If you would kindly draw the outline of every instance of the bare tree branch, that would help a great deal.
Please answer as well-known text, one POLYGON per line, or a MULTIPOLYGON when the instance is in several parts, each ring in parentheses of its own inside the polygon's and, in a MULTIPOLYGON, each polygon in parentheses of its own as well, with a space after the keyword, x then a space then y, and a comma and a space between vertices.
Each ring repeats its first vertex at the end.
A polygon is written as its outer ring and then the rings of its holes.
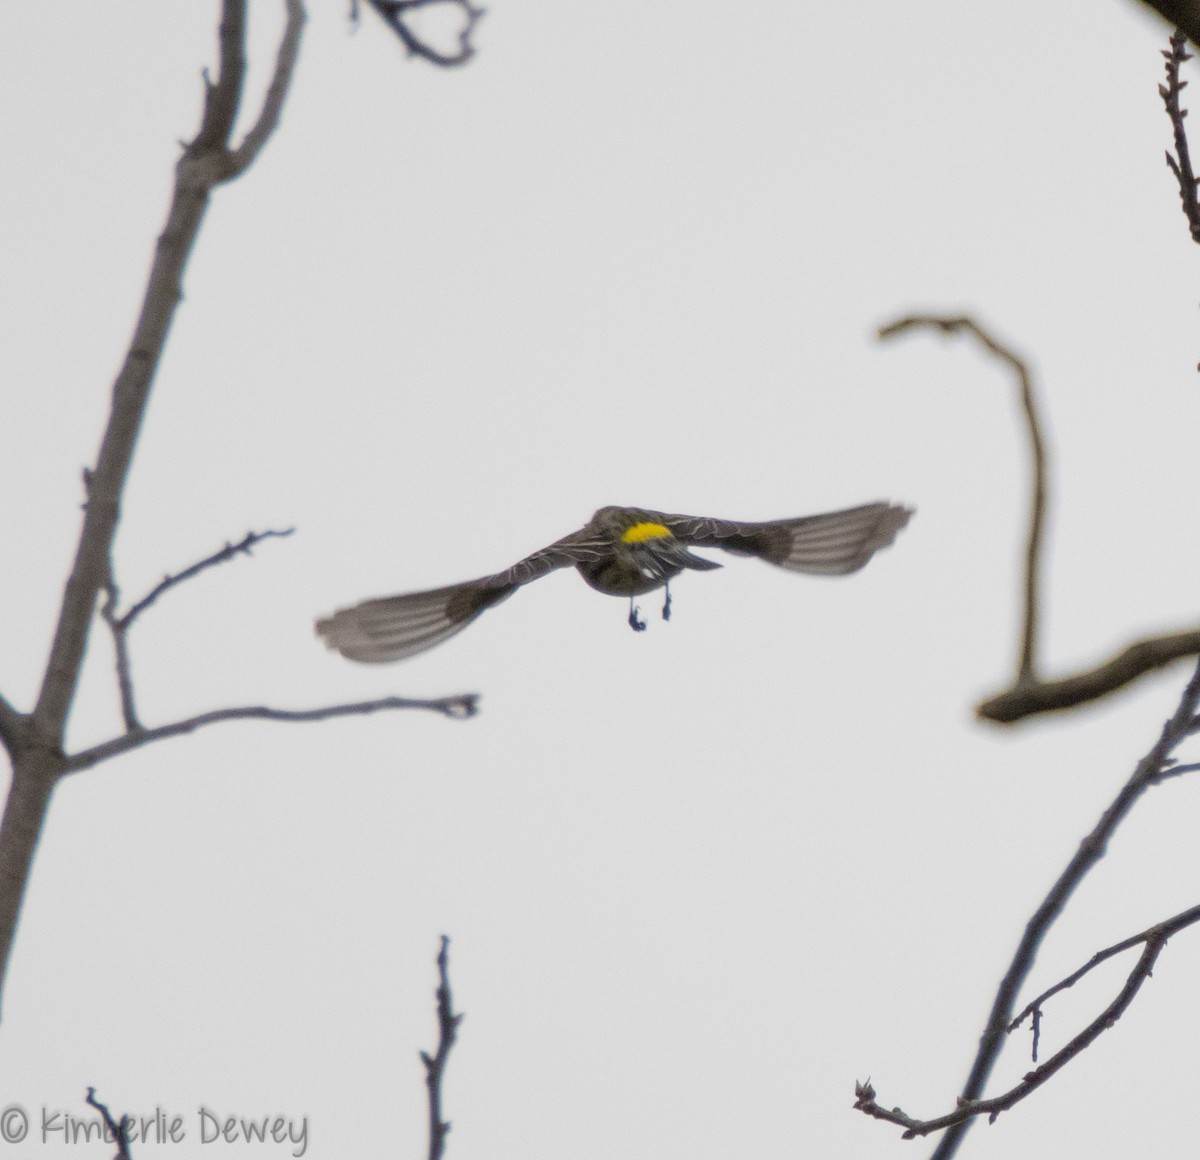
POLYGON ((448 937, 443 935, 437 962, 439 973, 439 985, 436 991, 436 1007, 439 1030, 439 1041, 436 1054, 432 1056, 422 1050, 420 1057, 425 1067, 429 1102, 429 1160, 443 1160, 446 1137, 452 1125, 442 1119, 441 1102, 441 1087, 449 1054, 455 1042, 458 1026, 463 1018, 463 1014, 453 1012, 448 972, 448 937))
POLYGON ((224 548, 192 565, 175 575, 168 575, 125 613, 118 614, 120 594, 116 583, 111 558, 104 586, 105 598, 100 609, 100 615, 110 629, 114 643, 116 671, 123 719, 127 732, 133 732, 142 728, 136 712, 131 664, 128 646, 128 632, 139 615, 150 607, 166 592, 209 568, 231 559, 239 553, 250 554, 256 544, 268 538, 290 536, 295 529, 287 529, 282 531, 270 530, 260 533, 250 532, 236 545, 226 543, 224 548))
POLYGON ((297 62, 306 15, 302 0, 285 0, 286 24, 277 54, 273 76, 264 98, 264 102, 258 118, 230 158, 230 170, 227 180, 239 175, 249 168, 278 126, 297 62))
POLYGON ((1117 997, 1076 1036, 1042 1065, 1027 1073, 1018 1084, 1002 1095, 988 1099, 960 1098, 954 1112, 929 1120, 912 1118, 898 1108, 884 1109, 877 1104, 875 1091, 869 1082, 856 1085, 855 1108, 870 1116, 904 1127, 903 1138, 908 1139, 962 1126, 981 1115, 987 1115, 990 1122, 1028 1096, 1114 1025, 1129 1007, 1142 985, 1151 975, 1156 961, 1171 935, 1200 920, 1199 905, 1097 954, 1087 964, 1034 1000, 1008 1028, 1010 1033, 1027 1017, 1032 1015, 1036 1028, 1042 1005, 1049 997, 1072 985, 1100 963, 1133 946, 1144 943, 1144 949, 1117 997))
POLYGON ((999 723, 1011 723, 1033 715, 1065 709, 1095 700, 1117 690, 1144 674, 1162 667, 1178 659, 1200 653, 1200 628, 1138 641, 1097 667, 1058 680, 1033 682, 1015 686, 983 701, 975 710, 980 717, 999 723))
POLYGON ((276 102, 275 120, 268 118, 245 159, 234 161, 228 143, 240 102, 244 79, 245 0, 223 0, 217 82, 206 79, 205 103, 199 131, 177 164, 175 185, 165 225, 157 243, 142 306, 126 356, 113 386, 111 410, 94 467, 88 473, 88 497, 78 544, 66 585, 41 686, 27 725, 17 730, 11 786, 0 825, 0 988, 4 981, 34 853, 54 786, 66 767, 63 746, 66 724, 75 696, 97 599, 110 575, 110 562, 122 496, 155 376, 182 291, 183 275, 204 217, 213 187, 244 169, 273 129, 286 92, 304 18, 302 0, 285 0, 287 25, 268 99, 276 102))
POLYGON ((1047 1000, 1064 990, 1069 989, 1100 964, 1134 946, 1159 940, 1164 944, 1175 933, 1200 921, 1200 904, 1094 954, 1083 966, 1036 997, 1024 1009, 1009 1025, 1009 1033, 1015 1031, 1026 1018, 1031 1018, 1034 1024, 1032 1059, 1036 1064, 1038 1045, 1038 1025, 1043 1007, 1047 1000))
POLYGON ((935 328, 947 334, 965 332, 971 335, 991 353, 1006 364, 1017 377, 1030 445, 1033 473, 1030 515, 1026 549, 1023 633, 1015 683, 1018 687, 1036 680, 1040 593, 1040 558, 1043 538, 1048 484, 1046 443, 1042 432, 1033 390, 1031 373, 1026 363, 970 317, 918 315, 899 319, 881 328, 877 336, 883 341, 916 328, 935 328))
POLYGON ((1032 454, 1033 478, 1029 527, 1025 558, 1023 631, 1017 674, 1013 686, 982 701, 975 711, 980 718, 1007 725, 1037 714, 1062 710, 1090 702, 1117 690, 1142 675, 1181 658, 1200 654, 1200 628, 1136 641, 1105 662, 1065 678, 1046 680, 1039 675, 1037 652, 1040 599, 1041 548, 1048 491, 1046 443, 1039 420, 1031 376, 1026 363, 969 317, 919 315, 902 318, 879 329, 879 339, 887 339, 918 327, 935 328, 947 334, 965 330, 1014 371, 1018 379, 1032 454))
POLYGON ((236 707, 215 710, 162 726, 130 732, 64 758, 62 765, 64 775, 92 768, 102 762, 148 744, 191 733, 207 726, 228 721, 252 719, 291 723, 306 723, 329 720, 344 716, 365 715, 381 711, 412 709, 433 711, 452 719, 463 720, 474 716, 478 710, 479 694, 459 694, 436 699, 414 699, 395 697, 302 710, 287 710, 258 706, 236 707))
POLYGON ((295 528, 281 530, 269 530, 262 532, 249 532, 236 544, 227 543, 222 549, 191 565, 175 575, 169 574, 119 618, 119 626, 126 631, 135 619, 170 589, 219 564, 230 560, 239 554, 251 555, 254 546, 268 538, 284 538, 293 535, 295 528))
POLYGON ((1200 201, 1197 197, 1197 182, 1192 167, 1184 120, 1188 114, 1181 106, 1181 92, 1188 82, 1179 80, 1179 71, 1182 64, 1193 58, 1186 50, 1187 36, 1177 28, 1170 40, 1170 49, 1163 51, 1167 83, 1158 87, 1172 124, 1176 155, 1166 152, 1166 162, 1177 180, 1184 215, 1193 241, 1200 242, 1200 201))
MULTIPOLYGON (((1086 837, 1027 924, 1012 961, 999 986, 956 1112, 930 1121, 915 1120, 901 1112, 890 1113, 877 1106, 871 1083, 857 1085, 857 1106, 867 1114, 905 1126, 906 1134, 922 1135, 946 1129, 930 1160, 950 1160, 975 1116, 1001 1112, 1028 1093, 1022 1086, 991 1101, 982 1101, 984 1088, 1009 1032, 1017 996, 1031 970, 1040 945, 1080 883, 1104 855, 1109 841, 1144 791, 1162 781, 1172 768, 1172 751, 1196 730, 1196 714, 1200 699, 1200 667, 1199 663, 1172 717, 1165 724, 1156 743, 1141 760, 1121 790, 1086 837)), ((1097 1022, 1115 1020, 1132 1000, 1144 977, 1132 978, 1120 995, 1097 1022)), ((1060 1053, 1021 1082, 1031 1090, 1041 1084, 1068 1060, 1060 1053)), ((1104 1029, 1092 1027, 1082 1033, 1087 1042, 1073 1042, 1075 1055, 1104 1029)), ((1161 948, 1151 940, 1146 943, 1147 971, 1161 948)))
POLYGON ((86 1100, 87 1104, 97 1110, 101 1115, 107 1130, 119 1147, 115 1160, 131 1160, 128 1138, 128 1129, 131 1117, 123 1114, 118 1124, 112 1117, 108 1107, 95 1098, 95 1088, 88 1087, 86 1100))
MULTIPOLYGON (((441 67, 453 67, 467 63, 476 54, 471 39, 476 23, 485 15, 485 9, 475 7, 470 0, 366 0, 401 40, 410 56, 415 56, 441 67), (407 24, 407 14, 423 9, 432 8, 440 4, 448 4, 461 10, 464 22, 459 34, 459 50, 451 54, 440 52, 421 39, 407 24)), ((357 0, 353 0, 352 19, 357 19, 357 0)))

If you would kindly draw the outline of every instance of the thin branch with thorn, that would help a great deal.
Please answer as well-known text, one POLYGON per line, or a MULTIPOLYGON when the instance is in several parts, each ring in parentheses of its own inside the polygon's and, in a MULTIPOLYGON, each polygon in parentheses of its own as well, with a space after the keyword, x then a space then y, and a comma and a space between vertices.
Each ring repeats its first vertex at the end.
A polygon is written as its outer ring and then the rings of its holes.
POLYGON ((108 1133, 118 1145, 118 1151, 114 1160, 131 1160, 128 1138, 128 1129, 131 1121, 127 1114, 123 1114, 119 1123, 114 1120, 108 1107, 95 1098, 95 1091, 94 1087, 88 1087, 86 1100, 87 1104, 99 1112, 103 1120, 108 1133))
POLYGON ((439 983, 436 993, 436 1007, 439 1031, 439 1040, 436 1053, 432 1056, 421 1050, 420 1057, 425 1068, 429 1107, 429 1160, 443 1160, 446 1138, 452 1124, 442 1119, 441 1089, 449 1054, 455 1042, 458 1026, 464 1015, 453 1012, 448 970, 448 954, 449 938, 443 935, 437 960, 439 983))

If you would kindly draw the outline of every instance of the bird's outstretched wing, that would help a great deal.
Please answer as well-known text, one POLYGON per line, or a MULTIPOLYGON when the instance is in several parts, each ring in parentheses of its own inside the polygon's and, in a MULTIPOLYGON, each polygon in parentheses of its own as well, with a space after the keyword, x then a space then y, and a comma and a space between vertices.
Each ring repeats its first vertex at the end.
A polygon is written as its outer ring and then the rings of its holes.
POLYGON ((430 648, 460 631, 473 621, 481 612, 511 595, 516 586, 486 587, 481 580, 443 588, 370 600, 335 612, 332 616, 316 621, 316 632, 328 646, 349 659, 366 663, 381 663, 403 659, 430 648))
POLYGON ((534 553, 502 573, 443 588, 368 600, 318 621, 315 629, 326 645, 352 660, 367 663, 382 663, 404 659, 433 647, 462 630, 484 611, 506 599, 521 586, 559 569, 597 558, 605 552, 605 540, 587 529, 582 529, 534 553))
POLYGON ((911 509, 883 502, 878 502, 839 511, 797 518, 753 523, 655 513, 656 517, 678 537, 693 546, 718 548, 737 554, 755 556, 790 571, 829 575, 847 574, 862 568, 877 551, 891 544, 912 514, 911 509))

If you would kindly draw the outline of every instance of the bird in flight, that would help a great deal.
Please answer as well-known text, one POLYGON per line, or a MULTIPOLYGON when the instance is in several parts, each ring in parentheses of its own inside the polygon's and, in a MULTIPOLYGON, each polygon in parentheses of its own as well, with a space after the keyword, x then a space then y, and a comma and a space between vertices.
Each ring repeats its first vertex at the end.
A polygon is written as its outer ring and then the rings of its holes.
POLYGON ((421 653, 462 630, 484 611, 508 598, 519 588, 558 569, 573 566, 593 589, 630 600, 629 624, 637 632, 647 627, 633 599, 661 587, 667 589, 662 615, 669 620, 671 604, 669 581, 685 570, 708 571, 722 566, 690 551, 692 547, 721 549, 733 554, 753 556, 790 571, 820 575, 844 575, 862 569, 876 551, 889 546, 913 513, 910 509, 883 501, 834 512, 765 522, 744 522, 671 514, 637 508, 610 506, 599 509, 585 526, 497 574, 443 588, 368 600, 317 621, 315 630, 328 647, 357 662, 376 663, 395 661, 421 653))

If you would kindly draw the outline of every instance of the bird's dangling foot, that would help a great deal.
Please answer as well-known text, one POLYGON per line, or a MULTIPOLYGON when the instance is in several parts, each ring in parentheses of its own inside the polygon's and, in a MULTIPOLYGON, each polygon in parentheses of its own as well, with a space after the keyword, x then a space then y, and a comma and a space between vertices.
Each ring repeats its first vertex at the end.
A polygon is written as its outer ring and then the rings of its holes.
POLYGON ((645 620, 641 616, 632 596, 630 598, 630 609, 628 621, 631 628, 636 632, 643 632, 647 627, 645 620))
POLYGON ((662 617, 664 621, 670 621, 671 607, 672 601, 668 583, 665 587, 665 600, 662 609, 662 617))

